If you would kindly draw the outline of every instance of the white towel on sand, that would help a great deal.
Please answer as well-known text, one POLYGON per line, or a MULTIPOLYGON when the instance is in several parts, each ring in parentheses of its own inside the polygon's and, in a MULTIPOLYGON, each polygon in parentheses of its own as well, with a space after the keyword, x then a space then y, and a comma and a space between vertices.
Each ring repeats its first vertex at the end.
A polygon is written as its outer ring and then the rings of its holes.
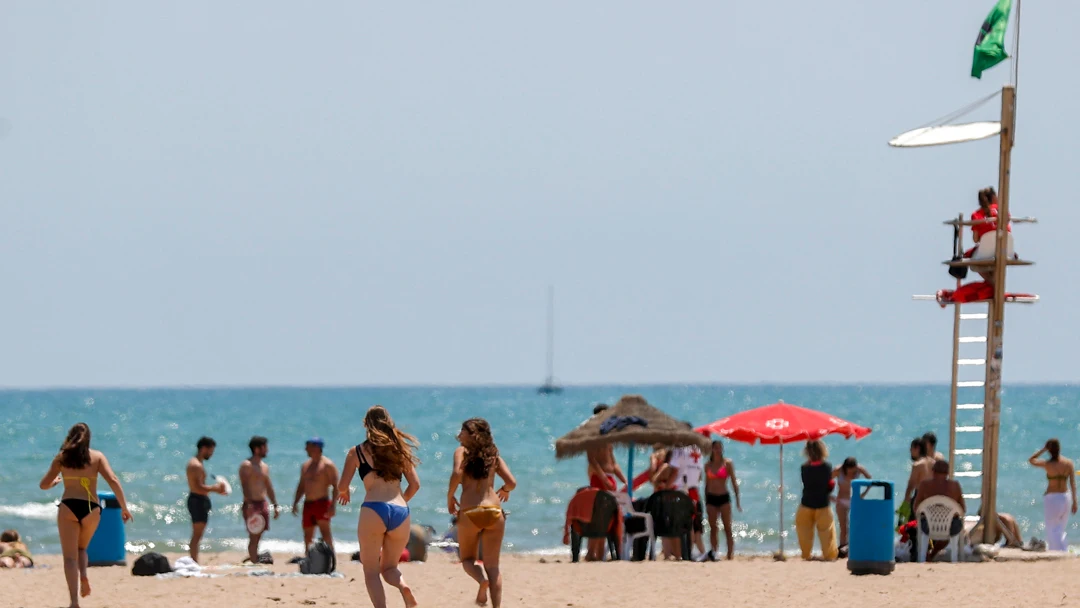
POLYGON ((201 578, 210 578, 209 574, 202 572, 202 567, 190 557, 186 556, 178 559, 173 566, 173 573, 181 577, 190 578, 188 577, 201 578))

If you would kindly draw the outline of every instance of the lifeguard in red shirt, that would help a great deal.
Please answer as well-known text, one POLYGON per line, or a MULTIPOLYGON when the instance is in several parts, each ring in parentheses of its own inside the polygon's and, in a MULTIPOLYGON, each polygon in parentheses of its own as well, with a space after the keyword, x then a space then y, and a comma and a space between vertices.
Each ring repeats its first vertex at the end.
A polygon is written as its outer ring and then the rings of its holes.
MULTIPOLYGON (((985 235, 995 233, 997 226, 997 221, 989 221, 975 224, 971 226, 972 233, 975 246, 966 252, 963 257, 976 258, 994 258, 994 246, 992 238, 987 240, 987 248, 986 252, 980 252, 980 245, 985 235)), ((998 218, 998 201, 996 193, 993 187, 988 187, 978 191, 979 208, 971 214, 971 221, 983 220, 989 218, 998 218)), ((978 271, 985 281, 990 281, 991 271, 978 271)), ((1008 239, 1008 247, 1010 255, 1012 255, 1012 239, 1011 234, 1008 239)), ((1011 233, 1012 226, 1010 221, 1006 229, 1011 233)))

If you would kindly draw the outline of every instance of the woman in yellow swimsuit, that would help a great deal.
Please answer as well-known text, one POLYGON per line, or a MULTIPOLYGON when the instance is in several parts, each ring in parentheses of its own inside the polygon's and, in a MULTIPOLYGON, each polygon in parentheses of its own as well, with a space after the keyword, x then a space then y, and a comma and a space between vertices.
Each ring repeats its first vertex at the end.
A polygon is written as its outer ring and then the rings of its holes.
POLYGON ((97 495, 97 483, 99 474, 114 492, 121 509, 122 520, 126 523, 132 519, 118 478, 101 452, 90 449, 91 431, 85 423, 77 423, 70 430, 64 443, 40 483, 40 488, 45 491, 63 483, 64 489, 58 509, 57 522, 64 563, 64 572, 70 596, 70 608, 79 608, 79 598, 90 595, 91 590, 87 575, 88 559, 86 550, 100 522, 101 509, 97 495))
POLYGON ((505 515, 500 504, 507 501, 510 493, 516 486, 516 481, 494 444, 489 423, 477 417, 464 422, 458 436, 461 446, 455 450, 453 470, 449 484, 447 503, 450 514, 457 517, 459 553, 464 570, 479 584, 476 604, 487 605, 489 586, 493 608, 501 607, 502 583, 499 567, 500 552, 505 530, 505 515), (496 491, 494 485, 496 474, 504 481, 503 486, 496 491), (477 564, 477 548, 482 548, 483 566, 477 564), (459 484, 463 488, 460 501, 455 497, 459 484))

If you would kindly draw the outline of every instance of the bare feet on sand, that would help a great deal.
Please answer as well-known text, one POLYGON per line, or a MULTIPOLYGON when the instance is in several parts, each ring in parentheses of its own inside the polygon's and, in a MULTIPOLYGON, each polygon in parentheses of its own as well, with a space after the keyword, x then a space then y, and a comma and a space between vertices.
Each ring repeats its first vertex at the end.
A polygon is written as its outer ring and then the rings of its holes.
POLYGON ((479 588, 475 602, 479 606, 486 606, 488 602, 488 597, 489 581, 484 581, 486 582, 480 583, 479 588))
POLYGON ((415 608, 418 604, 412 592, 410 587, 403 585, 400 589, 403 600, 406 608, 415 608))
POLYGON ((80 596, 85 598, 91 594, 91 588, 88 577, 81 577, 80 582, 80 596))

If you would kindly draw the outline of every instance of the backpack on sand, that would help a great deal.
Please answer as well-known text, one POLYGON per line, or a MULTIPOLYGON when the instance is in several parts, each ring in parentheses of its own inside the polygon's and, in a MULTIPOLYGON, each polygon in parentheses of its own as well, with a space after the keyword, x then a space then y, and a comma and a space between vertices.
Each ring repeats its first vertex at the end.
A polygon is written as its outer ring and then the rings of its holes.
POLYGON ((299 566, 301 574, 332 574, 336 569, 336 556, 333 550, 322 539, 313 543, 309 548, 306 557, 299 562, 299 566))
POLYGON ((173 571, 166 557, 156 552, 150 552, 140 556, 134 563, 132 569, 132 575, 137 576, 153 576, 157 574, 168 573, 173 571))

